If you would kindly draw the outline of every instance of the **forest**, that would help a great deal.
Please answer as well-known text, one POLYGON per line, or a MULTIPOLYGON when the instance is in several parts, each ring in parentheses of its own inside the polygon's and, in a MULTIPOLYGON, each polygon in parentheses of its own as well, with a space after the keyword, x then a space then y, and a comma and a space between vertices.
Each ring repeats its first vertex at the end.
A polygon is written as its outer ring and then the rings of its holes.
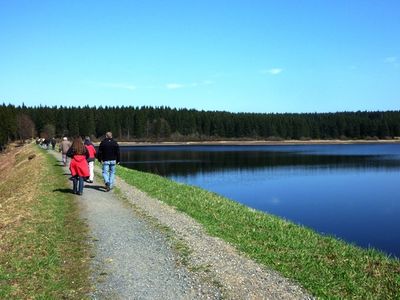
POLYGON ((0 145, 2 146, 13 140, 21 140, 39 137, 90 136, 94 139, 100 138, 108 131, 112 131, 115 138, 121 141, 197 141, 229 139, 282 140, 294 139, 298 140, 319 139, 392 139, 400 136, 400 111, 367 111, 324 113, 236 113, 221 111, 201 111, 192 109, 161 107, 106 106, 94 107, 37 106, 33 107, 8 105, 4 103, 0 106, 0 145))

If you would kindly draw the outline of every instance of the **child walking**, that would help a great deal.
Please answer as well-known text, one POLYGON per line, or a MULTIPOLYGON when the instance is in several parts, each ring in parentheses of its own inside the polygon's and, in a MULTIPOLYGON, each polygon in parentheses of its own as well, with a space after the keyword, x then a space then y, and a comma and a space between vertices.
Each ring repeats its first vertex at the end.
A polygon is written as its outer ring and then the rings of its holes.
POLYGON ((87 161, 89 154, 85 146, 84 145, 81 137, 76 137, 73 142, 67 153, 67 157, 71 157, 70 168, 73 184, 73 193, 75 194, 82 195, 83 191, 84 183, 84 178, 89 177, 89 169, 87 161))

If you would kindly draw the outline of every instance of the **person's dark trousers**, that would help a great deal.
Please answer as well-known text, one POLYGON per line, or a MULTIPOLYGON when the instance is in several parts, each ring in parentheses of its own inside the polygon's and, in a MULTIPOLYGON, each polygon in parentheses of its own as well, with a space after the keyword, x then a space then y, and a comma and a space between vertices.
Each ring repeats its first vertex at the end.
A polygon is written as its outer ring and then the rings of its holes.
POLYGON ((73 193, 76 194, 82 195, 83 191, 83 187, 84 185, 83 181, 83 177, 79 176, 74 176, 73 179, 73 193))

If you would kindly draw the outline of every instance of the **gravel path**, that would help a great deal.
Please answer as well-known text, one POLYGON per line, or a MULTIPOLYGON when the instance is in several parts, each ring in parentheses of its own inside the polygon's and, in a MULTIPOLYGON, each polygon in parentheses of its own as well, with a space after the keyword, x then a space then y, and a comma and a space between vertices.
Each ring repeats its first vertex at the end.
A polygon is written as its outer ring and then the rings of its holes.
POLYGON ((86 217, 91 230, 96 255, 93 261, 94 268, 93 281, 97 289, 93 294, 94 299, 114 298, 125 299, 158 299, 161 294, 163 299, 174 299, 193 298, 195 292, 187 272, 181 268, 177 268, 174 256, 164 237, 136 216, 132 210, 125 206, 111 193, 106 193, 99 189, 97 185, 90 185, 85 187, 85 193, 81 199, 82 205, 82 215, 86 217))
MULTIPOLYGON (((312 299, 301 287, 284 278, 277 273, 266 269, 240 254, 232 247, 220 239, 207 235, 201 226, 188 216, 157 200, 151 198, 144 193, 117 178, 116 185, 121 192, 119 196, 113 192, 106 192, 99 178, 95 178, 95 183, 86 185, 82 196, 77 196, 81 205, 81 214, 89 226, 95 255, 92 262, 93 271, 92 280, 94 288, 91 299, 264 299, 312 299), (191 251, 182 265, 182 258, 170 245, 179 242, 191 251), (158 226, 166 226, 173 234, 173 238, 168 238, 158 226)), ((59 159, 59 154, 51 151, 59 159)))
MULTIPOLYGON (((81 209, 81 216, 89 226, 94 255, 92 259, 92 282, 94 290, 90 297, 92 299, 202 299, 219 298, 220 293, 218 289, 211 286, 202 286, 200 282, 191 277, 187 270, 177 264, 178 258, 172 250, 166 237, 155 227, 150 225, 129 206, 125 204, 112 192, 106 192, 103 183, 96 177, 93 184, 86 183, 82 196, 78 196, 81 209)), ((68 167, 64 167, 65 174, 69 174, 68 167)), ((50 151, 59 159, 60 154, 50 151)))

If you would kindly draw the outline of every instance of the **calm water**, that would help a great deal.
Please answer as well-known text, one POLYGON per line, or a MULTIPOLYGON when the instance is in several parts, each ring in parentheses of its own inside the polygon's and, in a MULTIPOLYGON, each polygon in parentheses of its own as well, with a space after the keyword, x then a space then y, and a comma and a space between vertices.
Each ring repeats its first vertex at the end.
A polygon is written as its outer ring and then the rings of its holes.
POLYGON ((122 164, 128 167, 143 171, 156 173, 180 182, 198 186, 217 193, 256 209, 271 213, 317 230, 321 233, 330 234, 363 247, 372 246, 400 258, 400 144, 383 145, 379 144, 368 145, 317 145, 275 146, 174 146, 126 147, 122 149, 122 164))

